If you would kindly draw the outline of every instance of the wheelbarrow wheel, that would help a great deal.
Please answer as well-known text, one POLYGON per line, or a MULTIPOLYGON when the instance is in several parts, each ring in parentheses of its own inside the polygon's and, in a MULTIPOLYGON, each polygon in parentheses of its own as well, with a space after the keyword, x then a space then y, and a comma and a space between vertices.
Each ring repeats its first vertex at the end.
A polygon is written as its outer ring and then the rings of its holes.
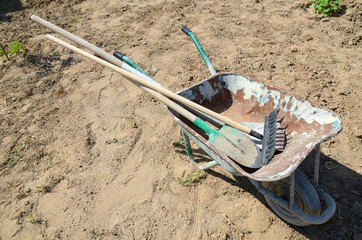
MULTIPOLYGON (((295 199, 294 203, 306 213, 313 216, 319 216, 321 211, 321 205, 320 200, 318 194, 313 186, 305 176, 300 171, 296 170, 295 175, 295 199)), ((276 202, 267 196, 265 196, 266 201, 275 213, 281 218, 285 221, 291 224, 298 226, 307 226, 311 224, 305 222, 299 218, 288 209, 280 205, 276 202)), ((288 201, 289 197, 289 191, 290 187, 289 178, 286 178, 279 181, 273 182, 262 182, 262 185, 266 188, 285 200, 288 201)))

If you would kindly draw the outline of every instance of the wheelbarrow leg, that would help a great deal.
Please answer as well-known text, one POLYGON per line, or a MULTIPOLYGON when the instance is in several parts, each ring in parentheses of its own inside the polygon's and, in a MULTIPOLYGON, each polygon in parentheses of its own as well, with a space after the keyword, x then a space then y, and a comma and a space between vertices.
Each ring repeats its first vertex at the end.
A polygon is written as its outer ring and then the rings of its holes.
POLYGON ((319 175, 320 159, 320 144, 317 144, 315 148, 316 152, 315 156, 315 160, 314 175, 314 185, 317 186, 319 185, 319 175))
POLYGON ((197 163, 194 159, 192 150, 191 145, 189 139, 189 138, 186 133, 182 130, 181 130, 185 145, 186 150, 189 160, 193 165, 197 166, 199 170, 203 170, 203 171, 211 168, 217 165, 219 164, 214 160, 205 164, 201 165, 197 163))

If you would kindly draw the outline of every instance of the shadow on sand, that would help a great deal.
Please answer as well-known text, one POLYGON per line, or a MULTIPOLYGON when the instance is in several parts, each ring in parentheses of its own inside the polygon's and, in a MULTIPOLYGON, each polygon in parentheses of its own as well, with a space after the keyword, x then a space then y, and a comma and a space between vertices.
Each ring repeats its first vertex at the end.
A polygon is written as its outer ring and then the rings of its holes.
MULTIPOLYGON (((320 239, 360 239, 362 231, 362 201, 361 203, 362 176, 351 169, 341 164, 336 160, 321 153, 320 170, 319 178, 320 186, 336 201, 336 211, 333 217, 327 223, 320 225, 312 225, 305 227, 301 227, 289 225, 294 229, 309 239, 315 240, 320 239)), ((207 170, 208 174, 221 179, 233 185, 236 185, 253 195, 263 204, 270 209, 262 194, 258 191, 246 177, 236 177, 234 179, 210 169, 211 170, 207 170)), ((313 180, 314 160, 314 152, 311 152, 298 169, 313 180)), ((194 157, 196 161, 203 161, 210 160, 210 157, 200 149, 193 149, 194 157)), ((186 151, 184 150, 184 146, 179 143, 174 143, 177 152, 186 155, 186 151)))

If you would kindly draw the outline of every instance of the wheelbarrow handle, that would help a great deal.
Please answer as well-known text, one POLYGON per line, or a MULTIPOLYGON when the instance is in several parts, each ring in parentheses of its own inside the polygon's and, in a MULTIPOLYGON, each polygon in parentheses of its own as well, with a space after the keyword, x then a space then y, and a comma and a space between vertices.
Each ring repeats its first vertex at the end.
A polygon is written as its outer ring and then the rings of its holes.
POLYGON ((186 26, 182 26, 181 29, 187 36, 190 31, 186 26))
POLYGON ((200 43, 196 37, 192 32, 192 31, 187 28, 188 27, 182 26, 181 30, 187 35, 190 36, 198 50, 202 57, 209 70, 212 76, 216 74, 216 71, 213 66, 211 62, 207 56, 207 55, 202 47, 200 43))

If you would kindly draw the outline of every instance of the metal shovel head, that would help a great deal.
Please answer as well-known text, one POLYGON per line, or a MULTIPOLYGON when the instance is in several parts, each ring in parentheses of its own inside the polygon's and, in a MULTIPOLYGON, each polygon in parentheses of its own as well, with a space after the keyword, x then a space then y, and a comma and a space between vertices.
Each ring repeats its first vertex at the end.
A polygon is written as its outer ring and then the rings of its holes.
POLYGON ((221 151, 227 155, 231 158, 236 162, 244 166, 251 168, 259 168, 263 166, 261 158, 261 154, 259 149, 251 139, 245 134, 239 130, 230 127, 225 124, 221 129, 214 134, 209 135, 209 142, 213 144, 221 151))

